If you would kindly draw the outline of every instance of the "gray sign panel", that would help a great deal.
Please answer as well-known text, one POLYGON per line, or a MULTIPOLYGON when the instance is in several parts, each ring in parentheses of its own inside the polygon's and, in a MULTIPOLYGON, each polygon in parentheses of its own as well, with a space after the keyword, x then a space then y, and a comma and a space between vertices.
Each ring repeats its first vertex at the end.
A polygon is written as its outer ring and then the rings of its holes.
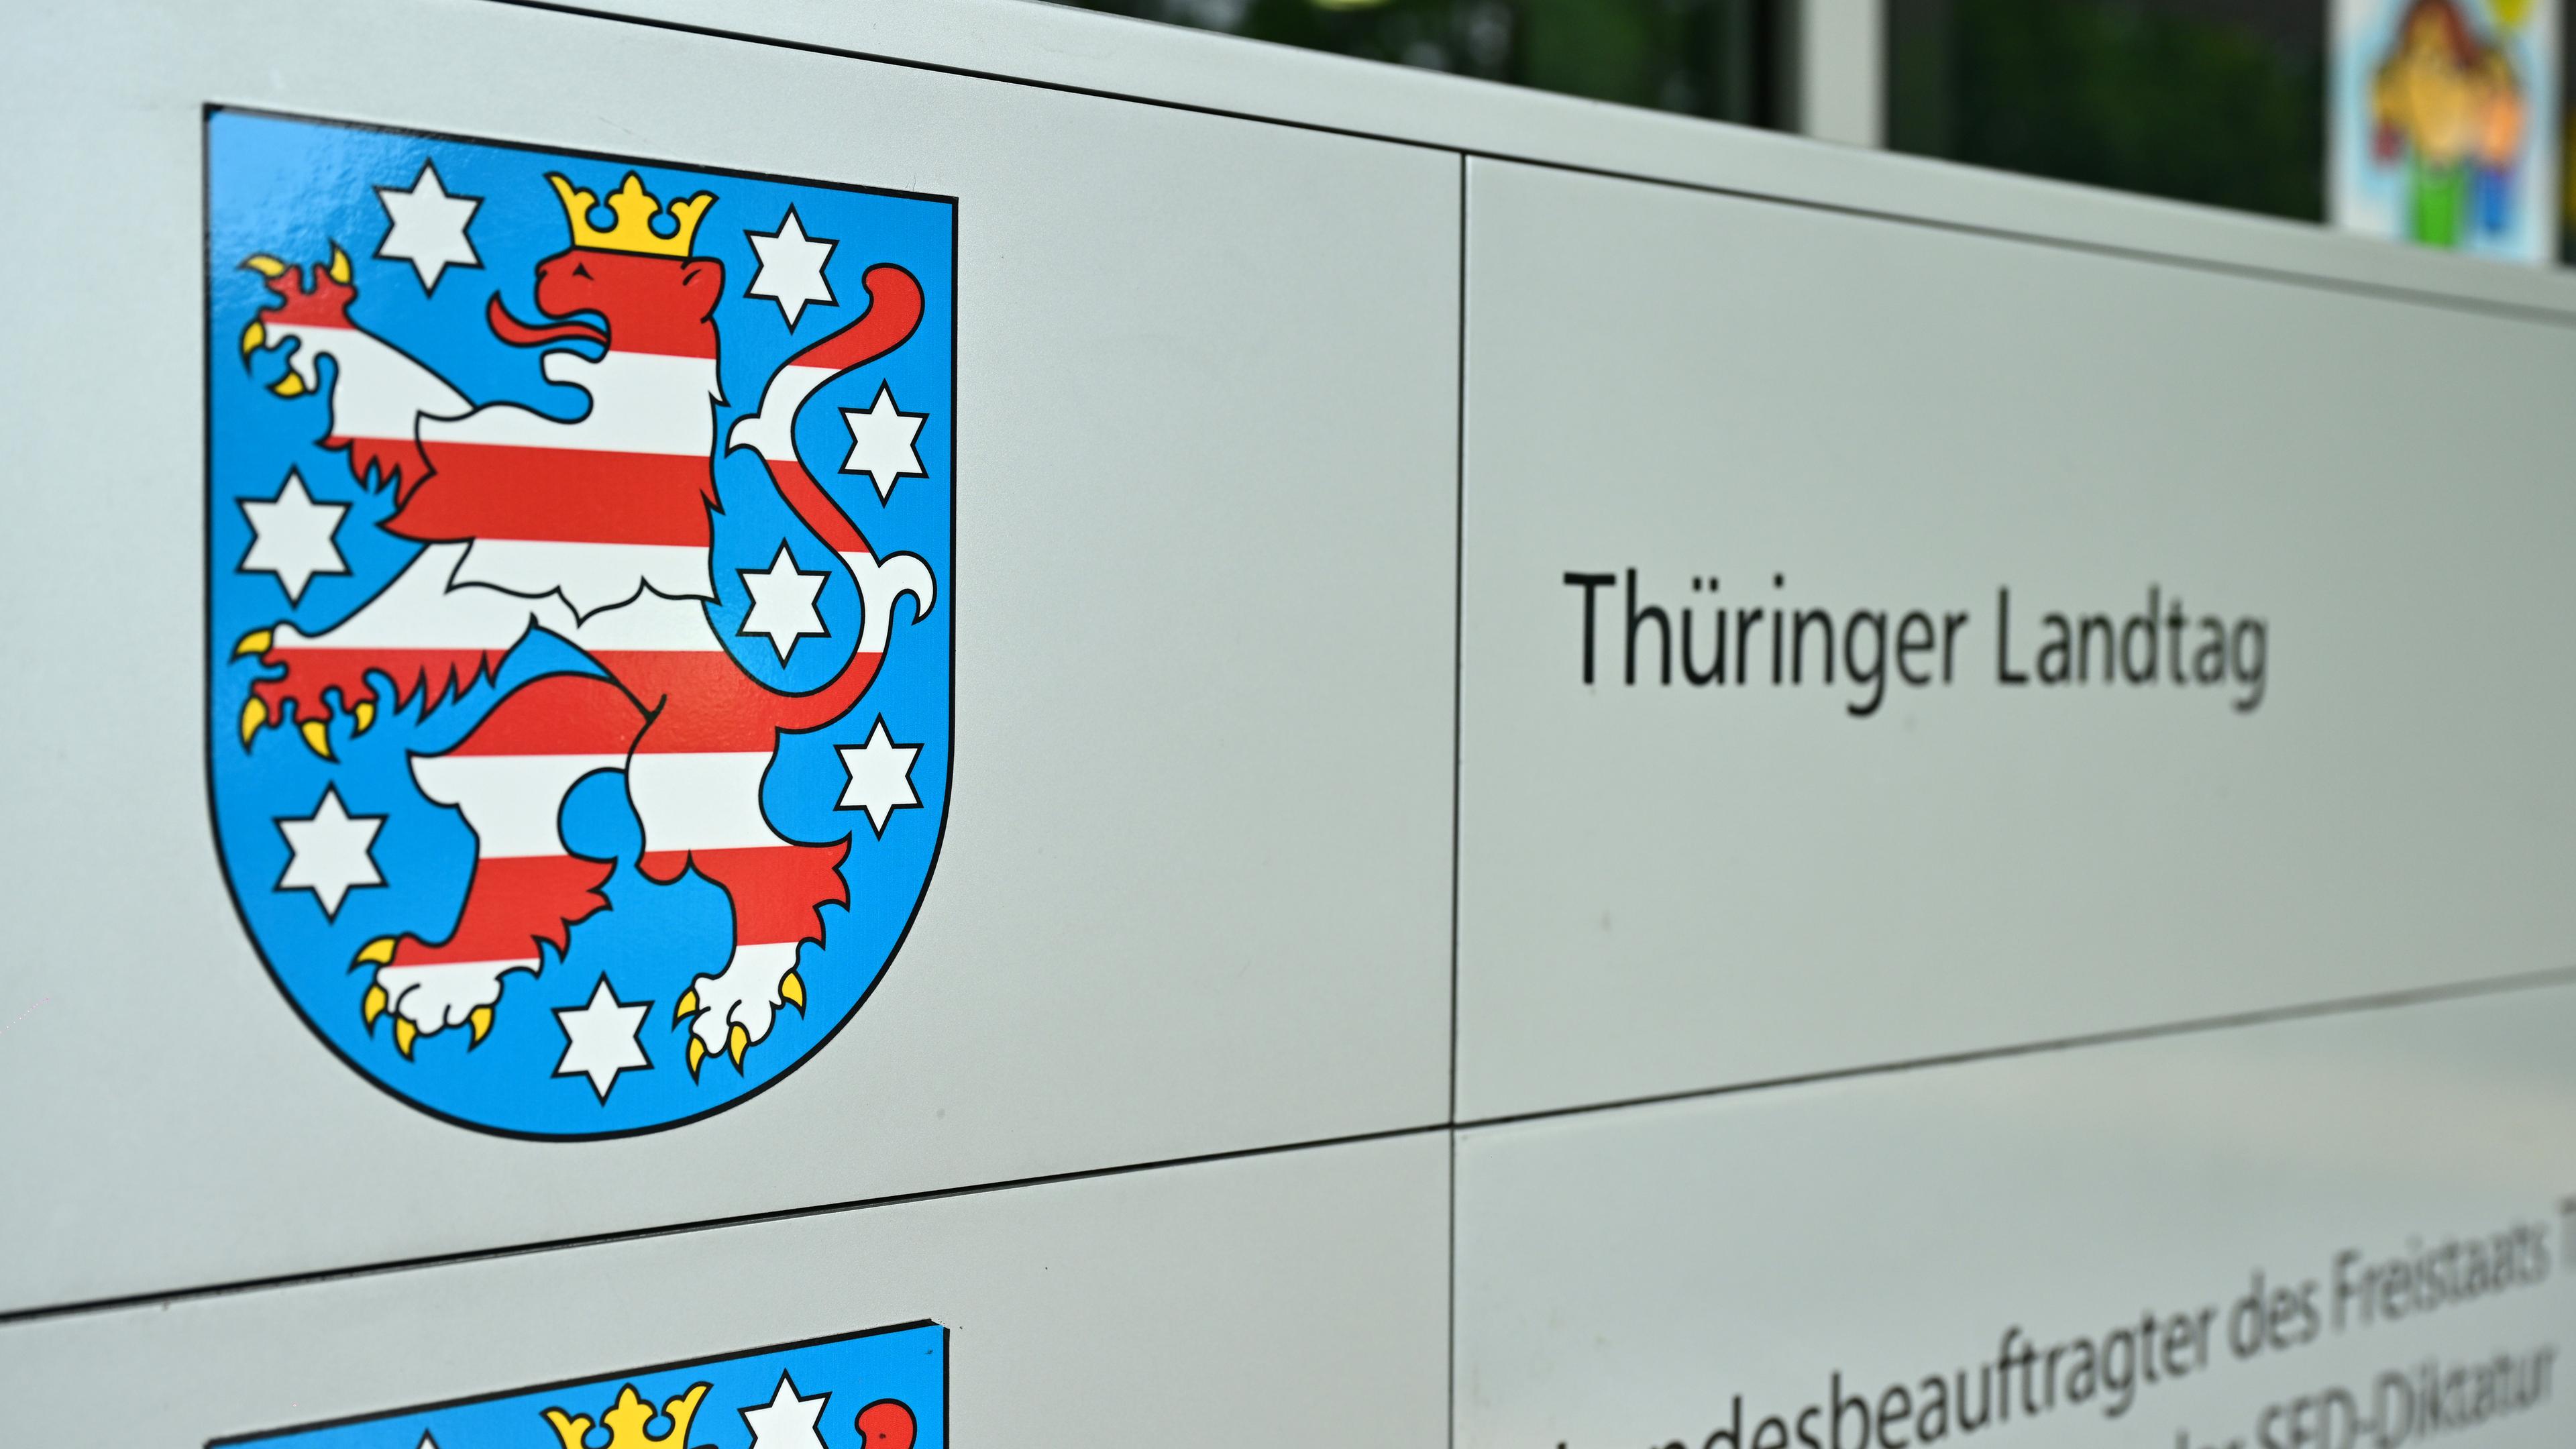
POLYGON ((2576 434, 2555 395, 2576 368, 2576 334, 2555 323, 1662 187, 1479 161, 1470 173, 1459 954, 1459 1112, 1474 1119, 2566 966, 2576 904, 2563 885, 2576 804, 2558 723, 2576 704, 2576 662, 2556 643, 2576 501, 2561 484, 2576 434))
MULTIPOLYGON (((48 1247, 0 1263, 0 1308, 52 1304, 1433 1122, 1446 1098, 1458 163, 1408 148, 534 9, 401 5, 95 7, 77 20, 13 19, 7 87, 47 121, 9 149, 12 189, 54 198, 20 256, 32 276, 6 405, 20 510, 0 588, 16 616, 65 622, 19 635, 0 725, 13 755, 2 1099, 23 1105, 0 1135, 16 1173, 0 1232, 48 1247), (638 985, 613 949, 572 999, 528 1005, 560 940, 498 978, 501 1000, 434 1002, 401 976, 440 921, 353 925, 422 869, 498 879, 497 858, 578 851, 571 804, 455 817, 435 850, 396 838, 465 790, 462 752, 435 781, 382 744, 421 698, 251 698, 330 630, 300 611, 437 528, 390 538, 347 459, 402 463, 415 443, 459 480, 471 449, 611 428, 625 454, 709 452, 724 492, 795 455, 868 532, 928 490, 953 487, 953 558, 897 529, 858 545, 800 531, 712 584, 763 618, 713 613, 744 670, 859 646, 827 630, 854 549, 891 579, 913 552, 937 575, 887 611, 954 639, 945 825, 929 880, 857 873, 851 913, 910 926, 871 995, 801 1067, 744 1098, 769 1046, 714 1007, 724 916, 707 962, 638 985), (794 371, 724 377, 725 453, 697 411, 583 405, 550 369, 687 369, 690 343, 612 318, 606 361, 592 361, 573 260, 684 266, 626 228, 626 171, 653 204, 712 194, 685 265, 734 258, 714 303, 731 368, 755 335, 819 338, 894 296, 859 265, 882 259, 930 280, 947 262, 903 238, 924 212, 824 212, 848 196, 952 210, 954 292, 930 284, 910 347, 953 343, 953 394, 930 372, 843 373, 789 435, 752 426, 794 371), (692 1126, 590 1143, 514 1139, 494 1094, 553 1092, 570 1112, 695 1082, 729 1108, 692 1126), (411 374, 369 369, 351 327, 457 384, 369 434, 358 384, 411 374), (207 396, 217 456, 274 424, 305 460, 211 506, 207 396), (331 166, 225 142, 224 131, 319 121, 375 127, 331 166), (275 763, 294 800, 238 813, 226 772, 275 763), (213 636, 241 579, 274 594, 255 637, 213 636), (526 1078, 441 1099, 416 1083, 518 1059, 526 1078), (569 240, 582 250, 551 283, 529 268, 569 240)), ((806 808, 862 852, 915 827, 904 778, 862 711, 806 808)), ((796 992, 774 971, 756 1016, 795 1025, 831 991, 809 943, 796 992)), ((644 843, 589 848, 655 875, 656 760, 627 770, 644 843)), ((647 955, 665 941, 618 877, 570 950, 621 920, 647 955)), ((623 648, 574 579, 575 621, 510 598, 602 659, 623 648)), ((690 890, 721 880, 725 822, 702 816, 690 890)), ((786 764, 730 799, 781 820, 786 764)))
POLYGON ((2576 1154, 2565 1044, 2576 1027, 2576 989, 2558 986, 1515 1124, 1462 1132, 1457 1165, 1458 1444, 1912 1445, 1986 1441, 2089 1445, 2415 1445, 2478 1430, 2474 1443, 2540 1448, 2570 1441, 2566 1328, 2576 1313, 2576 1154))

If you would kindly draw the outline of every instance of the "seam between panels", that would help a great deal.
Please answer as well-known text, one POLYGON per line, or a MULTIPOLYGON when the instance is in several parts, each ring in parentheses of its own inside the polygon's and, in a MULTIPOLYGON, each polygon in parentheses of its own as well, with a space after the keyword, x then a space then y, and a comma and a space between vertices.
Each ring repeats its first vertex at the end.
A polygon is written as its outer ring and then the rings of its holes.
POLYGON ((2292 1006, 2007 1045, 1647 1096, 1396 1128, 867 1198, 812 1204, 688 1221, 165 1290, 109 1296, 0 1311, 0 1327, 141 1307, 168 1306, 196 1300, 533 1254, 999 1192, 1438 1134, 1457 1147, 1471 1130, 1586 1115, 1665 1103, 1757 1093, 1817 1082, 1875 1077, 1962 1064, 2535 991, 2576 988, 2576 965, 2436 987, 2411 989, 2292 1006))
POLYGON ((166 1308, 193 1301, 282 1289, 313 1287, 353 1279, 464 1265, 499 1259, 633 1242, 1051 1186, 1076 1184, 1158 1171, 1216 1165, 1316 1150, 1450 1134, 1453 1125, 1437 1121, 1421 1124, 965 1184, 761 1210, 398 1258, 159 1290, 109 1295, 0 1311, 0 1330, 30 1323, 148 1307, 166 1308))
POLYGON ((1460 1222, 1457 1190, 1460 948, 1463 788, 1463 644, 1466 553, 1466 425, 1468 353, 1469 157, 1463 152, 1458 155, 1458 220, 1455 337, 1453 579, 1451 820, 1449 902, 1449 1086, 1446 1139, 1446 1323, 1444 1405, 1448 1449, 1458 1446, 1457 1398, 1459 1337, 1458 1270, 1460 1222))

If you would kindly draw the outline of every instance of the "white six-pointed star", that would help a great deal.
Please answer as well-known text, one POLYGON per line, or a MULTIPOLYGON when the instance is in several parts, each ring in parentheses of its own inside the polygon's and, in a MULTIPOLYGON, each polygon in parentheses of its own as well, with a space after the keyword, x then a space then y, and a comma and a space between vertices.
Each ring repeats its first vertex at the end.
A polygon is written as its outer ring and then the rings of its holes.
POLYGON ((479 257, 467 236, 467 227, 480 205, 480 198, 448 195, 432 163, 426 161, 410 190, 381 186, 373 188, 389 219, 389 229, 374 253, 379 258, 411 262, 425 292, 432 291, 447 266, 480 267, 479 257))
POLYGON ((305 586, 315 574, 345 574, 349 571, 333 537, 349 505, 312 501, 298 471, 291 469, 278 493, 270 500, 243 499, 241 507, 255 533, 254 541, 239 566, 241 572, 271 572, 294 604, 305 586))
POLYGON ((784 663, 801 637, 827 635, 815 604, 820 590, 830 573, 799 571, 788 547, 783 541, 768 571, 738 570, 753 602, 737 634, 746 636, 756 634, 769 636, 778 659, 784 663))
POLYGON ((740 1410, 753 1435, 752 1449, 825 1449, 816 1424, 830 1397, 830 1390, 810 1398, 800 1397, 788 1374, 783 1371, 770 1403, 740 1410))
POLYGON ((276 885, 278 890, 310 889, 328 919, 333 917, 350 889, 384 884, 371 853, 372 843, 385 820, 384 816, 350 816, 333 787, 327 786, 312 816, 301 819, 279 818, 276 822, 292 854, 276 885))
POLYGON ((836 300, 823 271, 837 243, 827 239, 807 237, 792 205, 774 233, 745 232, 759 259, 758 272, 746 288, 745 296, 774 299, 792 329, 807 303, 834 304, 836 300))
POLYGON ((868 410, 840 409, 851 434, 852 446, 841 473, 868 473, 882 502, 887 500, 900 477, 927 477, 916 451, 915 442, 927 414, 900 413, 889 387, 881 383, 876 400, 868 410))
POLYGON ((889 818, 897 808, 916 807, 921 803, 908 777, 920 747, 893 743, 880 715, 865 745, 836 747, 849 780, 835 808, 866 810, 877 835, 881 836, 889 818))
POLYGON ((619 1071, 648 1068, 650 1064, 636 1037, 649 1009, 649 1003, 621 1004, 602 975, 585 1007, 554 1009, 568 1043, 553 1076, 587 1076, 600 1101, 604 1102, 619 1071))

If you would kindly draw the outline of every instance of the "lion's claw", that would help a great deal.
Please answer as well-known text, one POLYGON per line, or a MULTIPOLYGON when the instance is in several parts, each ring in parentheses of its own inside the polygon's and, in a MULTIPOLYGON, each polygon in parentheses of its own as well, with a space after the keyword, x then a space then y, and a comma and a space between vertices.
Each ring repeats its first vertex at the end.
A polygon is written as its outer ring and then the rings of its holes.
POLYGON ((316 756, 330 762, 337 759, 330 728, 335 712, 329 697, 335 690, 353 720, 351 737, 369 730, 378 715, 378 701, 365 677, 367 664, 327 650, 311 650, 313 641, 295 631, 290 623, 245 633, 233 646, 233 659, 255 659, 260 666, 285 672, 255 676, 238 724, 246 748, 262 728, 293 722, 296 734, 316 756))
POLYGON ((807 989, 795 966, 797 948, 794 944, 739 945, 722 973, 696 978, 674 1005, 673 1023, 686 1023, 688 1064, 693 1078, 708 1058, 727 1057, 740 1072, 748 1052, 770 1035, 778 1009, 791 1004, 801 1013, 806 1009, 807 989))
POLYGON ((375 974, 361 1000, 361 1015, 369 1036, 380 1016, 393 1016, 393 1044, 403 1056, 411 1058, 417 1039, 463 1024, 469 1031, 468 1050, 480 1044, 494 1027, 501 972, 400 959, 406 942, 418 949, 418 939, 407 935, 374 938, 357 951, 350 968, 372 967, 375 974))

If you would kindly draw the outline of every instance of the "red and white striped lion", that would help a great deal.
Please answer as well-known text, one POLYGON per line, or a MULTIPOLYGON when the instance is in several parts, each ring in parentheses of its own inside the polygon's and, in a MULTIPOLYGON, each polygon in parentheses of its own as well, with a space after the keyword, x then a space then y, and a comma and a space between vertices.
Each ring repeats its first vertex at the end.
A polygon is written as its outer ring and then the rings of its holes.
POLYGON ((556 634, 595 661, 606 677, 554 673, 516 687, 449 751, 412 756, 410 771, 425 797, 457 808, 476 836, 478 855, 457 925, 439 941, 409 932, 369 942, 355 962, 374 969, 363 1007, 369 1030, 385 1015, 405 1056, 419 1036, 460 1027, 483 1039, 509 972, 538 970, 540 941, 564 948, 568 925, 602 908, 609 865, 569 854, 558 819, 573 784, 596 771, 618 771, 644 834, 639 870, 666 883, 692 867, 731 896, 731 958, 679 998, 693 1076, 710 1054, 740 1063, 786 1003, 804 1007, 798 944, 820 938, 819 906, 847 900, 839 869, 849 843, 786 840, 763 813, 760 790, 781 732, 815 729, 847 714, 874 680, 903 594, 918 622, 936 602, 931 569, 914 554, 877 555, 796 457, 792 424, 798 408, 828 380, 893 352, 920 324, 924 298, 910 272, 880 264, 863 275, 869 304, 857 320, 797 353, 767 381, 758 411, 735 422, 725 446, 756 451, 789 507, 851 570, 864 616, 849 662, 820 690, 792 695, 764 686, 732 659, 708 617, 719 339, 713 316, 725 283, 721 261, 690 255, 693 232, 715 198, 705 193, 670 204, 670 235, 652 229, 659 206, 633 174, 606 202, 615 224, 593 227, 596 196, 550 175, 571 225, 572 245, 536 266, 537 324, 514 319, 495 294, 486 321, 500 343, 543 348, 542 375, 589 395, 585 414, 562 422, 510 402, 473 403, 424 364, 351 320, 356 291, 344 253, 306 272, 265 255, 247 259, 275 297, 243 334, 243 353, 292 346, 279 396, 329 389, 328 447, 344 450, 359 481, 395 491, 386 531, 424 546, 411 564, 343 622, 310 636, 285 623, 247 635, 235 650, 279 671, 256 681, 240 725, 246 747, 263 727, 290 725, 317 753, 330 757, 334 701, 365 731, 388 690, 396 710, 418 698, 425 711, 487 677, 532 630, 556 634))

